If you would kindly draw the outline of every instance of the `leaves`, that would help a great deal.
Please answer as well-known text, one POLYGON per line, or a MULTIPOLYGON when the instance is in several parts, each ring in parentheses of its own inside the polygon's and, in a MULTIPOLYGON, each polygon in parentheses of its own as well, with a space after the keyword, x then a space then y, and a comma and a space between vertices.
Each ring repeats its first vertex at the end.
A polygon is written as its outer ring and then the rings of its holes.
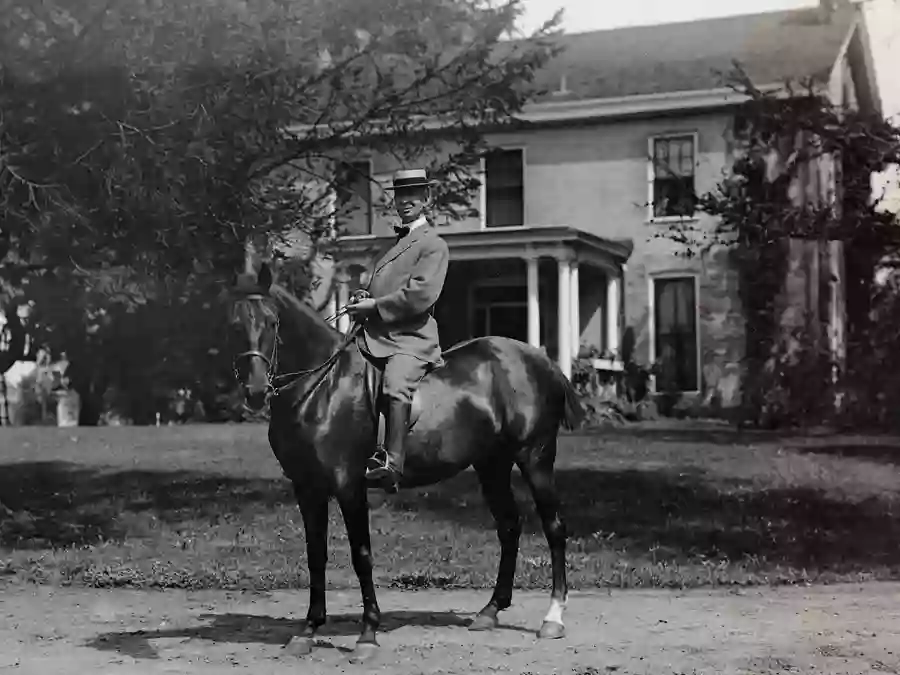
MULTIPOLYGON (((739 68, 731 75, 735 88, 749 96, 736 120, 733 140, 735 161, 722 183, 698 200, 699 210, 716 218, 713 229, 699 230, 679 222, 663 235, 683 245, 689 253, 705 252, 717 246, 726 246, 739 277, 740 301, 746 323, 745 359, 747 366, 745 406, 757 420, 774 406, 806 419, 819 419, 833 408, 833 355, 821 343, 822 331, 784 336, 777 307, 787 276, 787 245, 791 239, 844 242, 843 262, 851 362, 868 363, 876 331, 869 332, 874 296, 872 289, 875 266, 882 257, 900 252, 900 232, 893 214, 879 213, 878 205, 872 203, 871 176, 891 163, 900 163, 900 129, 874 114, 837 107, 816 93, 810 81, 797 90, 789 84, 784 92, 762 93, 739 68)), ((870 386, 874 375, 870 372, 862 378, 870 386)), ((829 297, 827 288, 821 289, 821 298, 829 297)))
MULTIPOLYGON (((440 212, 453 219, 471 214, 469 195, 477 185, 473 172, 486 128, 508 123, 530 94, 533 71, 554 54, 552 22, 529 41, 500 42, 521 11, 519 0, 497 3, 481 0, 163 0, 45 0, 41 2, 0 1, 0 276, 39 305, 36 319, 45 338, 78 360, 96 359, 127 344, 150 358, 181 359, 184 371, 211 346, 182 351, 163 333, 185 306, 214 325, 215 294, 242 265, 244 242, 261 234, 274 239, 303 238, 309 255, 353 204, 335 204, 330 195, 349 179, 339 168, 371 151, 418 158, 452 140, 456 150, 432 171, 444 180, 437 201, 440 212), (153 350, 143 343, 144 334, 156 337, 153 350), (163 354, 154 350, 162 342, 170 345, 163 354)), ((222 335, 207 331, 206 340, 213 343, 222 335)))
MULTIPOLYGON (((22 41, 6 40, 0 101, 7 113, 0 128, 4 140, 0 174, 5 196, 3 216, 11 221, 11 247, 35 253, 53 265, 65 265, 67 256, 86 268, 101 263, 165 271, 186 270, 196 261, 214 259, 224 269, 232 269, 242 241, 254 230, 280 231, 301 223, 314 238, 326 228, 315 199, 288 191, 298 177, 311 176, 335 186, 334 161, 356 153, 361 138, 375 151, 402 145, 401 153, 418 156, 447 137, 458 139, 463 149, 442 171, 450 177, 470 169, 484 126, 504 122, 524 103, 532 73, 553 51, 544 34, 530 44, 497 46, 519 11, 517 1, 498 6, 472 1, 418 0, 413 3, 336 1, 124 0, 116 3, 51 1, 35 7, 5 0, 0 36, 25 35, 22 41), (432 132, 435 119, 445 127, 440 137, 432 132)), ((475 183, 460 176, 449 188, 460 192, 440 202, 458 205, 475 183)))

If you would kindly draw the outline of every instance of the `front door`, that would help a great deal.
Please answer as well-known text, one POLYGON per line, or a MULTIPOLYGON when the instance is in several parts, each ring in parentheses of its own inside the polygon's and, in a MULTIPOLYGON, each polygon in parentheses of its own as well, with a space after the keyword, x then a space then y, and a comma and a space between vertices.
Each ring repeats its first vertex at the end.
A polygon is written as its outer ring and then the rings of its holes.
MULTIPOLYGON (((473 319, 472 332, 473 337, 492 335, 512 338, 524 342, 528 342, 528 323, 527 290, 524 284, 514 284, 504 285, 492 284, 490 285, 478 285, 472 288, 473 319)), ((541 321, 541 342, 545 333, 545 321, 541 321)))
POLYGON ((507 337, 527 342, 528 335, 527 316, 527 306, 511 305, 489 305, 476 308, 475 313, 476 324, 475 329, 477 335, 491 335, 507 337))

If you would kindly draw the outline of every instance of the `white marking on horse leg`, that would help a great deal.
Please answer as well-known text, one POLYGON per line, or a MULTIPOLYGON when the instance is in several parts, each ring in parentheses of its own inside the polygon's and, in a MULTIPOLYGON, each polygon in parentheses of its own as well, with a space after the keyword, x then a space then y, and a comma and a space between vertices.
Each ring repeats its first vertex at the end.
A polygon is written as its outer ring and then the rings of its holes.
POLYGON ((552 597, 549 609, 544 618, 544 622, 557 623, 564 626, 563 615, 567 599, 560 600, 552 597))

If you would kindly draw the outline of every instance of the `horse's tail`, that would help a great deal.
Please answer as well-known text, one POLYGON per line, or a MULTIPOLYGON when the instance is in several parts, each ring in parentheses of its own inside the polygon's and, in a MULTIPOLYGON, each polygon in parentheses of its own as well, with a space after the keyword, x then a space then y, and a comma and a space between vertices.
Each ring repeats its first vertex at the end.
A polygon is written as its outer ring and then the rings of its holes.
POLYGON ((572 383, 554 363, 555 373, 564 394, 564 412, 561 422, 564 428, 568 430, 577 430, 583 422, 586 416, 586 412, 572 383))

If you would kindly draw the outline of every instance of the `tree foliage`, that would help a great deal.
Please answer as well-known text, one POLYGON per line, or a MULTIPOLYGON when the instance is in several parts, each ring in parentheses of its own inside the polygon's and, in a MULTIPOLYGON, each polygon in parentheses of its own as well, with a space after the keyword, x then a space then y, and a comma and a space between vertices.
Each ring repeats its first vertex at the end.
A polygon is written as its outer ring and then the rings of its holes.
MULTIPOLYGON (((135 338, 154 335, 157 351, 175 359, 177 338, 162 335, 182 313, 204 316, 213 327, 217 293, 242 263, 244 242, 262 233, 276 238, 302 230, 313 252, 320 238, 330 235, 335 215, 327 196, 350 179, 345 169, 361 147, 413 158, 452 137, 457 151, 433 170, 444 180, 438 206, 451 217, 462 215, 476 182, 470 172, 486 127, 508 124, 530 95, 533 72, 553 54, 551 21, 528 41, 502 41, 521 11, 519 0, 496 3, 482 0, 178 0, 49 0, 40 3, 0 0, 0 278, 36 301, 42 337, 69 351, 74 367, 87 364, 135 325, 135 338)), ((133 355, 144 343, 127 341, 133 355)))
POLYGON ((277 233, 301 224, 311 232, 321 232, 323 223, 312 223, 321 192, 296 189, 297 172, 331 183, 338 178, 329 171, 334 148, 351 146, 360 136, 383 139, 382 146, 416 155, 435 138, 425 132, 430 120, 439 118, 454 137, 474 142, 485 124, 506 122, 525 100, 529 75, 550 53, 544 42, 498 50, 496 43, 519 11, 516 1, 494 8, 482 2, 426 0, 411 3, 335 1, 123 0, 119 2, 52 2, 26 5, 5 0, 3 96, 3 182, 7 246, 23 257, 60 267, 71 259, 88 270, 101 263, 139 268, 153 275, 207 266, 210 261, 239 261, 244 240, 258 228, 277 233), (284 133, 297 124, 315 125, 296 133, 284 133))
POLYGON ((715 217, 715 226, 702 230, 689 222, 676 223, 662 235, 684 245, 688 255, 725 246, 737 270, 746 325, 744 405, 750 418, 757 421, 770 414, 788 423, 810 421, 826 412, 825 399, 831 395, 833 360, 801 335, 790 336, 804 344, 800 352, 785 353, 776 304, 785 286, 789 240, 843 242, 844 254, 849 350, 847 362, 856 370, 878 368, 865 356, 872 349, 873 303, 880 296, 874 289, 874 273, 879 261, 900 251, 900 232, 895 215, 881 211, 872 195, 871 176, 900 161, 900 129, 873 112, 846 108, 831 103, 811 81, 776 92, 763 92, 737 67, 730 77, 735 89, 748 97, 737 116, 734 130, 735 162, 714 190, 697 197, 698 210, 715 217), (835 190, 826 189, 832 176, 835 190))

